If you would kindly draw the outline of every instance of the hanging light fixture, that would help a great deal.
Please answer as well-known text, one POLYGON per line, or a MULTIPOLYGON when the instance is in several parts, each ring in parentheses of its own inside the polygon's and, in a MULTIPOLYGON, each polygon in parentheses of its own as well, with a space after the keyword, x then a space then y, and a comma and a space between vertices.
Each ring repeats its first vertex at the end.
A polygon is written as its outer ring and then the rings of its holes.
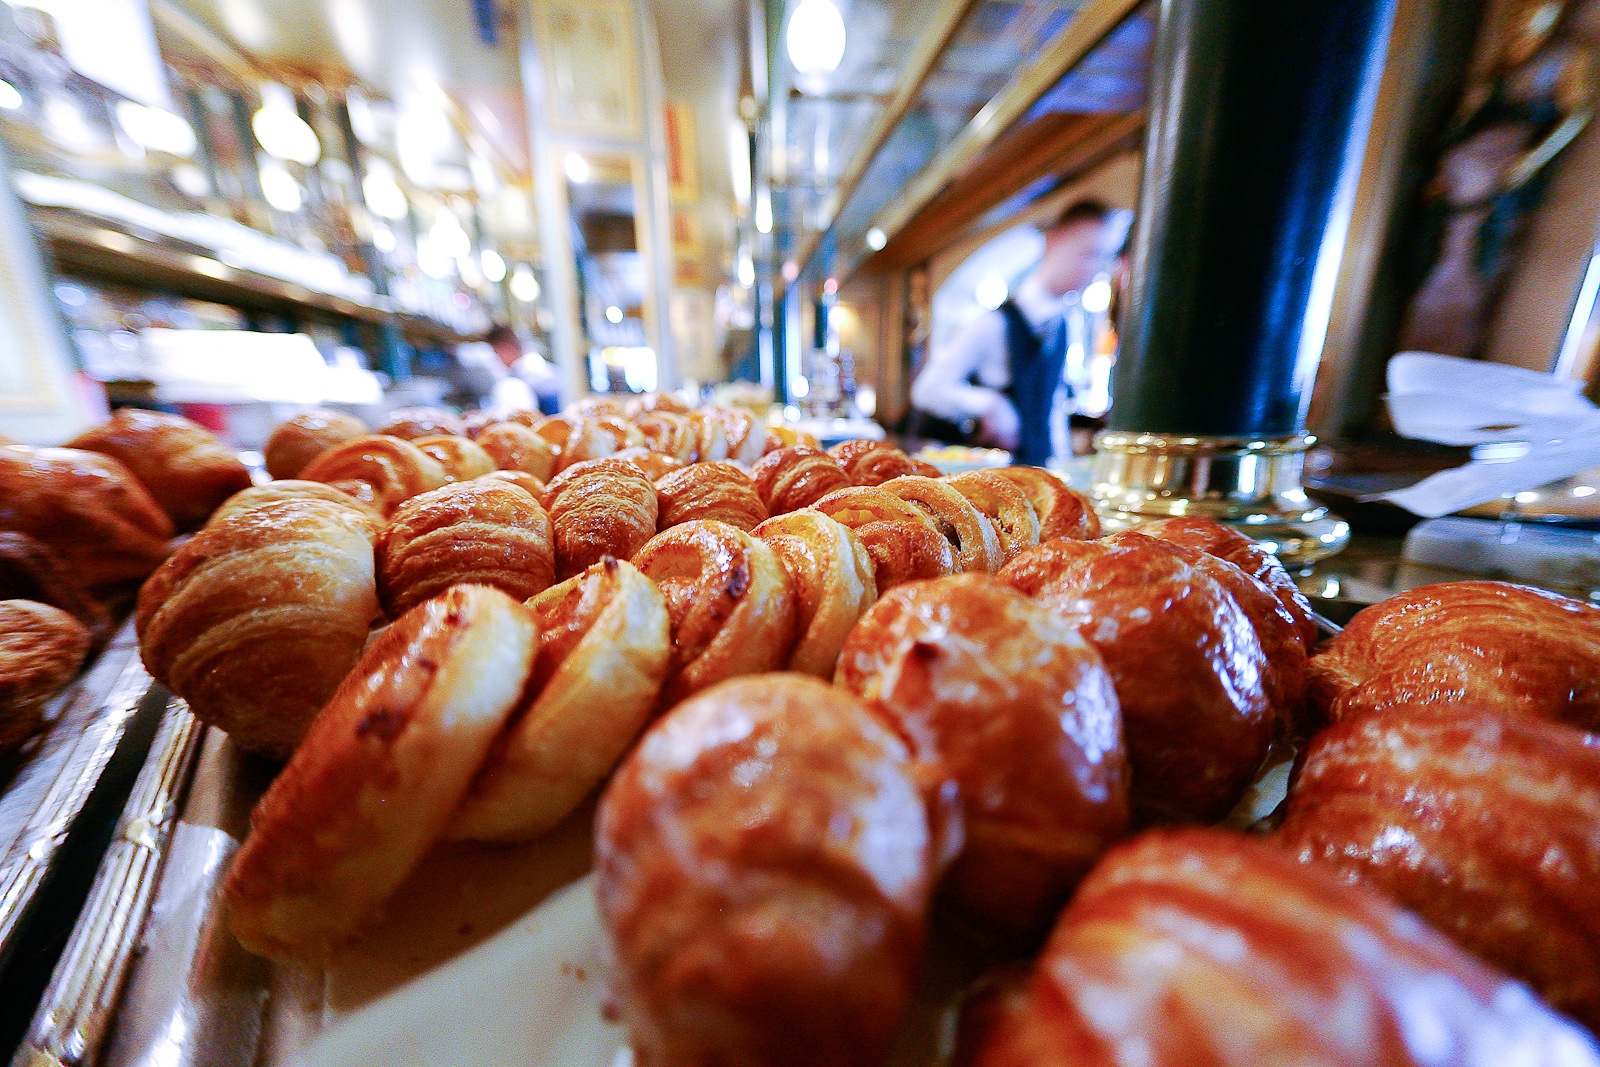
POLYGON ((251 126, 258 142, 268 154, 278 159, 296 162, 308 166, 320 159, 321 145, 314 130, 297 113, 292 95, 286 87, 273 83, 264 83, 261 87, 262 106, 252 117, 251 126))
POLYGON ((802 74, 814 77, 830 74, 840 66, 846 46, 846 29, 840 10, 832 0, 800 0, 791 15, 785 38, 788 55, 796 70, 802 74))

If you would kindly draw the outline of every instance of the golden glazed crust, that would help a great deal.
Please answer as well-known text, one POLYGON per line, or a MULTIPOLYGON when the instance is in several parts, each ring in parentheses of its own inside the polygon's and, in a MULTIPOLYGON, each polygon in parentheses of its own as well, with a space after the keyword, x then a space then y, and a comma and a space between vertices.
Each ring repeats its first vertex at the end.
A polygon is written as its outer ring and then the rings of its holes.
POLYGON ((845 471, 855 486, 877 486, 893 478, 908 475, 917 475, 933 478, 939 477, 940 472, 930 464, 907 455, 904 451, 879 441, 864 439, 855 439, 832 446, 827 451, 845 471))
MULTIPOLYGON (((31 600, 9 599, 0 601, 0 718, 10 717, 41 702, 71 680, 82 665, 90 644, 90 633, 79 621, 60 609, 31 600)), ((7 732, 0 726, 0 737, 7 732)), ((0 743, 0 752, 8 750, 0 743)))
POLYGON ((537 648, 538 628, 526 608, 497 590, 460 585, 402 617, 378 637, 315 720, 304 743, 252 813, 252 832, 234 861, 223 892, 232 930, 248 949, 274 959, 314 964, 326 962, 408 875, 450 821, 475 773, 520 697, 537 648))
POLYGON ((136 620, 143 661, 153 678, 187 700, 196 716, 228 733, 240 747, 282 758, 291 753, 314 715, 358 658, 378 611, 372 547, 380 526, 356 508, 310 499, 274 501, 229 515, 198 532, 146 582, 140 592, 136 620))
POLYGON ((862 615, 878 599, 874 561, 861 539, 849 528, 819 512, 808 510, 771 518, 754 529, 754 536, 770 545, 790 577, 795 593, 798 637, 786 668, 831 680, 843 642, 862 615))
POLYGON ((1040 522, 1040 542, 1059 538, 1092 539, 1100 536, 1102 526, 1086 497, 1074 490, 1060 477, 1040 468, 1018 466, 994 469, 996 473, 1019 487, 1032 503, 1040 522))
POLYGON ((944 576, 958 572, 958 561, 951 544, 922 510, 880 487, 852 486, 831 493, 816 502, 813 508, 849 527, 857 533, 874 561, 874 577, 880 595, 903 582, 944 576))
POLYGON ((783 447, 764 456, 754 466, 751 477, 770 515, 781 515, 812 505, 831 493, 851 485, 850 478, 831 456, 819 449, 803 446, 783 447))
POLYGON ((545 502, 553 523, 558 578, 563 579, 584 571, 607 555, 621 559, 631 558, 655 533, 658 516, 657 494, 653 485, 637 467, 623 460, 601 459, 570 467, 549 484, 545 502))
POLYGON ((711 519, 727 523, 745 531, 752 530, 769 516, 750 477, 730 462, 692 464, 662 476, 655 482, 659 504, 658 531, 698 519, 711 519))
POLYGON ((515 422, 500 422, 485 426, 474 439, 490 456, 497 469, 522 471, 532 475, 542 482, 548 482, 555 474, 555 451, 548 442, 528 427, 515 422))
POLYGON ((685 464, 693 462, 698 450, 697 428, 687 415, 661 411, 642 413, 635 417, 634 422, 644 439, 644 446, 651 451, 670 456, 685 464))
POLYGON ((464 436, 438 435, 416 437, 412 443, 426 454, 436 460, 445 471, 447 482, 460 482, 479 477, 497 469, 495 461, 483 447, 464 436))
POLYGON ((294 417, 277 426, 270 435, 263 449, 267 472, 275 479, 296 479, 310 462, 329 448, 369 433, 364 423, 352 416, 332 409, 318 408, 294 417))
POLYGON ((92 646, 99 646, 109 635, 111 616, 105 605, 88 593, 60 556, 34 537, 14 532, 0 532, 0 600, 27 600, 49 605, 64 611, 78 620, 88 630, 92 646))
POLYGON ((407 440, 385 435, 368 435, 351 440, 324 452, 301 472, 305 480, 324 482, 344 491, 387 517, 403 502, 417 495, 444 486, 448 476, 442 465, 407 440))
POLYGON ((250 472, 235 453, 204 428, 182 416, 124 407, 107 422, 74 438, 67 446, 111 455, 128 469, 180 531, 198 528, 226 498, 251 484, 250 472))
POLYGON ((892 479, 882 484, 880 488, 924 510, 957 554, 960 571, 970 573, 991 573, 1003 565, 1004 559, 998 534, 992 522, 958 491, 940 479, 911 475, 892 479))
POLYGON ((382 524, 382 516, 370 505, 357 500, 349 494, 326 483, 291 479, 271 481, 240 491, 223 503, 212 516, 212 523, 239 511, 249 510, 267 503, 282 500, 316 499, 354 509, 371 517, 375 523, 382 524))
POLYGON ((994 524, 999 539, 1003 563, 1013 558, 1024 549, 1040 543, 1041 524, 1032 503, 1015 482, 994 470, 976 470, 949 476, 943 479, 944 483, 959 492, 994 524))
POLYGON ((383 424, 373 429, 372 433, 396 437, 408 440, 431 435, 447 435, 466 436, 466 427, 458 418, 441 409, 425 407, 408 407, 391 411, 383 424))

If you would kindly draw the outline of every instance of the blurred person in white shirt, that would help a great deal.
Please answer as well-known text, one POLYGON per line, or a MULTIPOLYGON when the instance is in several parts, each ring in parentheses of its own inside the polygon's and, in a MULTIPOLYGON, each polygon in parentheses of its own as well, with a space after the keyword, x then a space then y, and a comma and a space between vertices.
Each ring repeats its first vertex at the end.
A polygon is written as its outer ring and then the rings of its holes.
POLYGON ((494 380, 493 392, 484 408, 500 417, 519 410, 553 412, 559 409, 559 375, 555 368, 536 351, 525 349, 515 331, 506 324, 495 324, 480 343, 460 346, 457 359, 464 364, 484 368, 494 380))
POLYGON ((1064 448, 1052 439, 1060 436, 1073 403, 1073 388, 1064 376, 1068 339, 1062 298, 1088 285, 1108 265, 1115 237, 1110 208, 1097 200, 1081 199, 1066 208, 1044 228, 1044 251, 1035 269, 1000 306, 968 323, 947 343, 935 349, 910 390, 914 408, 951 423, 977 422, 976 443, 1008 449, 1017 463, 1043 465, 1064 448))

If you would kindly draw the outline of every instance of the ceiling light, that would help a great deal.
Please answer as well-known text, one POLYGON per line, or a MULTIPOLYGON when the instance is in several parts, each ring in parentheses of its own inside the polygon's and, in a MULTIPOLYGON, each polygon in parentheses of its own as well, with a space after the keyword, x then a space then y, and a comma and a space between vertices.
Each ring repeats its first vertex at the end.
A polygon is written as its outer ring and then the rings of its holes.
POLYGON ((8 110, 14 110, 23 106, 24 100, 20 92, 10 82, 0 81, 0 108, 8 110))
POLYGON ((614 324, 620 324, 623 319, 623 313, 621 308, 614 305, 605 308, 605 316, 608 321, 614 324))
POLYGON ((139 104, 129 100, 121 100, 115 105, 116 120, 129 138, 146 151, 159 152, 186 158, 193 154, 197 146, 194 131, 184 119, 172 112, 139 104))
POLYGON ((737 279, 740 285, 747 289, 753 287, 755 283, 755 270, 752 257, 746 252, 738 258, 737 267, 737 279))
POLYGON ((372 235, 373 246, 379 251, 385 253, 393 252, 396 247, 397 241, 394 232, 386 225, 380 223, 373 226, 372 235))
POLYGON ((497 284, 505 278, 507 271, 504 259, 496 252, 492 250, 484 250, 480 257, 482 273, 487 280, 497 284))
POLYGON ((588 182, 592 175, 592 169, 588 161, 582 156, 576 153, 568 153, 564 160, 564 167, 565 173, 569 180, 577 184, 583 184, 588 182))
POLYGON ((296 112, 293 98, 286 87, 267 82, 261 89, 263 105, 252 118, 251 125, 259 145, 271 156, 309 166, 320 158, 321 146, 315 132, 296 112))
POLYGON ((510 287, 513 297, 525 303, 531 303, 539 298, 541 291, 541 287, 536 276, 527 265, 518 265, 512 273, 510 287))
POLYGON ((405 218, 409 211, 409 204, 405 194, 396 181, 393 169, 388 162, 380 158, 375 158, 368 163, 366 176, 362 183, 363 197, 369 210, 380 217, 394 221, 405 218))
POLYGON ((887 238, 885 231, 875 226, 870 228, 865 235, 865 243, 868 248, 874 251, 881 250, 886 246, 887 238))
POLYGON ((300 210, 303 203, 302 189, 282 164, 275 161, 268 161, 261 166, 259 175, 262 192, 266 201, 271 207, 286 213, 294 213, 300 210))
POLYGON ((829 74, 836 70, 842 60, 846 43, 846 29, 839 8, 830 0, 801 0, 792 13, 786 35, 786 49, 795 69, 803 74, 816 75, 829 74))
POLYGON ((759 193, 756 199, 755 212, 755 223, 758 231, 762 233, 770 233, 773 228, 773 217, 770 193, 767 189, 763 188, 759 193))

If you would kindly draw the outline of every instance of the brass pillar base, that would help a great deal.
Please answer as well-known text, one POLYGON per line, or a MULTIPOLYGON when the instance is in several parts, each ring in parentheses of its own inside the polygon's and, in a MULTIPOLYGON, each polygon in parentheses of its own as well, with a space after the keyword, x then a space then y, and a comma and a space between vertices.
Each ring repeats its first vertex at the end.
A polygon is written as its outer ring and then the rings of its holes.
POLYGON ((1145 522, 1180 516, 1200 517, 1228 525, 1265 544, 1290 568, 1306 565, 1344 549, 1349 539, 1349 525, 1308 499, 1300 484, 1305 454, 1316 438, 1306 435, 1277 438, 1214 437, 1105 431, 1097 439, 1098 450, 1089 495, 1108 533, 1123 530, 1145 522))

